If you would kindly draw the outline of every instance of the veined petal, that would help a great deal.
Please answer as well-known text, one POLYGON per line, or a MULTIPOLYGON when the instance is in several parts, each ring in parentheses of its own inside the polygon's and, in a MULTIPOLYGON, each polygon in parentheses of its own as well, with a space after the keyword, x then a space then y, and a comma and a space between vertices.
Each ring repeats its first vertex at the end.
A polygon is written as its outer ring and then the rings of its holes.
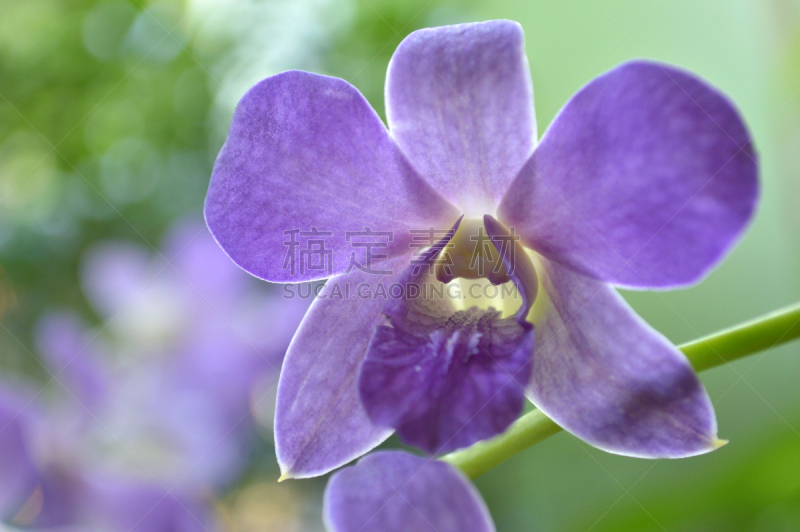
POLYGON ((710 399, 685 356, 635 314, 612 287, 579 274, 546 259, 542 259, 539 274, 543 287, 534 310, 537 339, 529 396, 534 404, 565 429, 598 448, 617 454, 647 458, 680 458, 709 452, 720 446, 715 415, 710 399))
POLYGON ((597 279, 633 288, 668 288, 692 284, 704 277, 735 243, 753 214, 758 194, 758 166, 749 133, 733 105, 718 91, 692 75, 668 66, 642 60, 623 64, 591 82, 571 99, 549 128, 535 152, 510 187, 498 211, 504 224, 515 227, 528 245, 546 257, 597 279))
POLYGON ((205 218, 216 240, 237 264, 255 276, 274 282, 294 282, 331 277, 347 271, 353 250, 347 232, 391 232, 379 254, 389 258, 408 253, 410 240, 409 229, 450 224, 459 214, 414 171, 389 137, 388 131, 360 93, 344 80, 291 70, 263 80, 242 97, 234 115, 231 130, 215 164, 205 205, 205 218))
POLYGON ((447 463, 418 457, 398 451, 386 451, 372 454, 360 460, 358 464, 338 472, 331 477, 324 496, 324 519, 327 528, 332 532, 492 532, 495 528, 484 502, 477 491, 462 473, 447 463))
POLYGON ((361 400, 371 420, 377 425, 395 428, 402 441, 433 454, 448 452, 501 433, 519 416, 524 404, 524 389, 530 378, 534 333, 531 324, 513 317, 503 319, 499 310, 472 308, 455 312, 446 293, 436 292, 433 287, 442 285, 436 281, 429 267, 450 239, 449 235, 431 249, 422 263, 409 267, 398 283, 406 289, 404 297, 387 301, 382 310, 389 322, 376 328, 359 375, 359 387, 361 400))
POLYGON ((279 383, 275 419, 275 437, 277 457, 283 474, 294 479, 322 475, 366 453, 387 438, 393 431, 372 424, 362 406, 358 395, 357 376, 374 328, 382 321, 381 308, 386 300, 379 287, 387 288, 399 278, 409 261, 409 257, 398 257, 381 265, 381 269, 398 272, 394 275, 376 275, 358 271, 330 280, 312 305, 300 326, 286 354, 279 383))
POLYGON ((386 80, 387 119, 391 133, 412 164, 436 189, 470 216, 493 213, 503 194, 533 150, 537 136, 533 103, 533 91, 524 45, 524 34, 519 23, 506 20, 491 21, 424 29, 413 32, 399 45, 390 62, 386 80))
POLYGON ((525 386, 530 376, 534 334, 532 327, 522 325, 513 318, 501 319, 499 311, 474 308, 456 312, 433 322, 432 316, 425 316, 425 327, 405 328, 382 326, 377 328, 361 371, 359 384, 362 402, 373 422, 379 426, 395 427, 403 443, 415 446, 431 454, 446 453, 502 433, 518 418, 524 405, 525 386))

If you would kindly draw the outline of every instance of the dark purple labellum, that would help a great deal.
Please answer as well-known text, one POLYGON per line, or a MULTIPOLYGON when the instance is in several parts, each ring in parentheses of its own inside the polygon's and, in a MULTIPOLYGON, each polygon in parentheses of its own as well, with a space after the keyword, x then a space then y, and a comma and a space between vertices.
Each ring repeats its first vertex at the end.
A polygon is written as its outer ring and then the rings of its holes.
MULTIPOLYGON (((433 454, 448 452, 502 433, 521 413, 525 398, 525 388, 530 379, 534 337, 533 326, 524 319, 535 297, 536 277, 530 260, 521 249, 515 251, 498 245, 496 251, 505 264, 505 268, 523 295, 523 304, 517 316, 503 319, 498 310, 473 308, 455 311, 449 299, 434 296, 435 291, 427 290, 429 284, 438 282, 426 267, 412 266, 402 278, 402 284, 420 286, 418 293, 431 296, 388 301, 383 308, 387 323, 376 328, 360 373, 359 388, 362 402, 371 420, 377 425, 395 428, 403 441, 433 454), (533 279, 518 280, 519 274, 532 275, 533 279)), ((509 234, 495 221, 488 216, 487 233, 492 239, 509 234)), ((430 266, 450 240, 448 236, 432 248, 424 258, 430 266)))

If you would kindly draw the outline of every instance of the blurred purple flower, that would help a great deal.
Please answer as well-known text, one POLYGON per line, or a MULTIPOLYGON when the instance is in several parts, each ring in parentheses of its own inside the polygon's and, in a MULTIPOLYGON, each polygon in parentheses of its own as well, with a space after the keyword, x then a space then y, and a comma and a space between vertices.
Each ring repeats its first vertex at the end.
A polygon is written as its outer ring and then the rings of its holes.
POLYGON ((184 222, 173 228, 158 256, 139 246, 114 242, 102 243, 88 252, 83 269, 83 289, 105 324, 100 330, 92 330, 71 312, 54 312, 41 318, 36 334, 37 346, 53 383, 41 393, 10 393, 0 405, 0 450, 5 450, 0 469, 4 479, 0 495, 0 518, 9 519, 25 499, 42 504, 34 513, 32 524, 38 527, 91 526, 123 531, 214 530, 209 503, 213 493, 233 481, 241 470, 256 436, 252 411, 262 403, 270 404, 269 390, 274 388, 284 352, 308 304, 304 300, 284 301, 273 287, 260 287, 226 258, 202 223, 184 222))
POLYGON ((26 437, 25 430, 28 414, 22 414, 25 404, 21 398, 5 389, 0 389, 0 523, 8 518, 14 511, 20 507, 36 485, 37 475, 26 437))
MULTIPOLYGON (((721 93, 689 73, 649 61, 628 62, 592 80, 567 103, 537 145, 531 82, 521 26, 508 20, 419 30, 404 39, 391 59, 386 80, 387 129, 357 90, 343 80, 293 70, 269 78, 252 88, 238 105, 227 140, 215 163, 205 207, 207 224, 228 255, 244 269, 271 282, 302 281, 333 275, 296 334, 281 373, 276 418, 276 451, 285 476, 302 477, 321 475, 372 449, 396 429, 401 438, 431 453, 443 452, 504 431, 519 411, 524 393, 562 427, 602 450, 637 457, 687 457, 718 447, 716 419, 709 397, 683 354, 633 312, 613 288, 668 289, 697 283, 730 251, 751 218, 758 197, 758 168, 750 137, 736 109, 721 93), (485 230, 495 245, 513 229, 532 254, 518 253, 503 265, 518 274, 488 280, 496 283, 513 280, 527 300, 516 319, 501 319, 496 311, 459 311, 442 303, 335 297, 349 287, 387 285, 409 278, 413 229, 453 228, 465 216, 453 238, 456 259, 467 260, 478 248, 465 244, 485 230), (392 233, 378 260, 383 276, 352 269, 349 233, 368 230, 392 233), (287 234, 300 250, 312 250, 320 232, 327 232, 328 261, 313 267, 287 268, 287 234), (526 318, 536 327, 536 346, 529 350, 533 333, 526 318)), ((438 275, 431 281, 481 277, 462 263, 454 274, 438 275)))

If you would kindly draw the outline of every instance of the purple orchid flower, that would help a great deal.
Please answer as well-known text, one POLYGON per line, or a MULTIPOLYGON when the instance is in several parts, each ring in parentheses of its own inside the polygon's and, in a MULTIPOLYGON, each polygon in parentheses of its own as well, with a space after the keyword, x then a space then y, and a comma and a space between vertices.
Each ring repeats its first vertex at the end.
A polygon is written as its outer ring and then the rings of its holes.
POLYGON ((227 486, 241 471, 256 434, 251 410, 262 397, 253 388, 276 373, 292 334, 308 305, 296 300, 288 307, 275 290, 254 290, 252 279, 229 261, 201 222, 181 222, 169 232, 160 257, 141 247, 115 242, 102 243, 88 252, 83 269, 83 289, 99 314, 108 318, 104 330, 94 332, 70 311, 50 312, 41 318, 36 331, 37 349, 48 373, 55 376, 55 383, 40 393, 3 384, 0 394, 0 522, 15 522, 49 530, 165 531, 216 531, 211 503, 212 495, 227 486))
POLYGON ((324 474, 371 450, 397 429, 400 437, 430 453, 441 453, 502 432, 520 411, 524 395, 565 429, 598 448, 617 454, 651 458, 692 456, 718 448, 716 419, 709 397, 683 354, 632 311, 612 286, 658 290, 687 286, 700 281, 730 250, 752 217, 758 194, 758 166, 748 132, 733 105, 715 89, 685 71, 643 60, 625 63, 591 81, 569 101, 537 144, 531 83, 521 26, 507 20, 417 30, 401 42, 389 65, 386 81, 387 129, 359 92, 343 80, 293 70, 260 81, 238 104, 227 140, 216 161, 205 206, 206 221, 218 242, 239 266, 262 279, 284 283, 331 277, 296 333, 282 368, 275 423, 276 451, 284 476, 299 478, 324 474), (364 295, 401 281, 422 282, 413 272, 413 230, 432 228, 456 229, 437 245, 452 247, 454 270, 426 278, 425 283, 481 276, 464 261, 469 256, 491 264, 490 254, 464 244, 487 233, 506 267, 491 282, 513 281, 524 298, 518 315, 503 319, 495 310, 459 310, 444 300, 431 305, 407 298, 347 297, 349 287, 366 287, 364 295), (382 274, 353 267, 352 233, 366 231, 391 233, 374 262, 382 274), (314 263, 293 269, 291 250, 311 251, 329 250, 314 263), (517 234, 525 251, 509 254, 500 243, 517 234))

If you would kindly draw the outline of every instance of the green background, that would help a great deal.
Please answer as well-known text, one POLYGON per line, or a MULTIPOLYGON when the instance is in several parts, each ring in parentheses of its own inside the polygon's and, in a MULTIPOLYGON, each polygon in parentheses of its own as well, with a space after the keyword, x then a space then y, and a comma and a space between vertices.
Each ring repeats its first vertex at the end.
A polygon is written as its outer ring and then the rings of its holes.
MULTIPOLYGON (((570 96, 591 78, 627 59, 649 57, 694 71, 729 95, 744 115, 761 158, 762 199, 755 221, 734 253, 698 287, 674 292, 625 292, 625 296, 646 320, 677 344, 800 300, 800 2, 789 0, 728 0, 564 1, 476 0, 467 2, 355 0, 192 0, 188 2, 0 0, 0 312, 0 370, 44 378, 29 355, 35 318, 51 307, 72 307, 97 323, 77 281, 82 251, 93 242, 110 236, 155 246, 172 220, 200 212, 214 156, 223 142, 236 101, 256 80, 287 69, 301 69, 342 77, 360 89, 383 117, 383 80, 389 58, 403 36, 420 27, 498 18, 519 20, 526 33, 540 135, 570 96)), ((800 347, 796 343, 702 374, 719 416, 720 435, 731 443, 710 455, 678 461, 648 461, 607 455, 562 432, 476 480, 501 531, 574 531, 666 530, 673 531, 800 531, 800 347)), ((300 529, 318 529, 319 480, 263 490, 253 504, 277 509, 276 500, 298 499, 310 509, 300 529)), ((241 486, 255 479, 272 482, 276 475, 267 441, 241 486)), ((270 530, 270 520, 264 517, 260 530, 270 530)))

